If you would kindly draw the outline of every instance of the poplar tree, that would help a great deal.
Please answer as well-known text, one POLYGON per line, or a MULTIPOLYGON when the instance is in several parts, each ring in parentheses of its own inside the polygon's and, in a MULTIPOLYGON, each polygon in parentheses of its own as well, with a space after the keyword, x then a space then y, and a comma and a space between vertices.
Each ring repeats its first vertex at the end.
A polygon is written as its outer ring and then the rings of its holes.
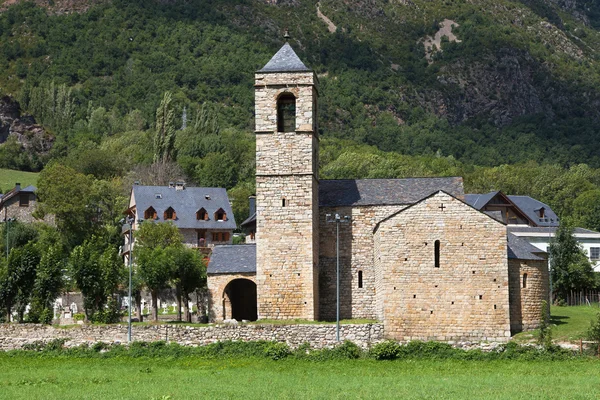
POLYGON ((175 139, 176 131, 174 123, 174 111, 171 104, 172 100, 172 93, 166 91, 160 104, 156 111, 156 130, 154 138, 154 162, 156 163, 160 162, 164 164, 174 159, 175 139))

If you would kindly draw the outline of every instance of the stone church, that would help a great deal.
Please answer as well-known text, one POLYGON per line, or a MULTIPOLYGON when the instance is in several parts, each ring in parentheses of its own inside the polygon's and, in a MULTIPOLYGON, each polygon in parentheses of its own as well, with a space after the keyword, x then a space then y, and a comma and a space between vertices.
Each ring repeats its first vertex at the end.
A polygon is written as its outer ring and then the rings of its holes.
POLYGON ((464 201, 463 181, 461 177, 395 179, 319 180, 318 79, 286 43, 255 76, 256 190, 256 211, 243 225, 255 232, 255 244, 218 246, 214 248, 208 268, 209 316, 212 321, 271 319, 334 320, 336 315, 336 229, 339 229, 340 288, 340 311, 342 319, 359 318, 383 321, 386 336, 397 340, 483 340, 506 341, 513 333, 538 326, 542 301, 548 298, 549 283, 546 253, 507 232, 507 226, 498 215, 473 208, 464 201), (332 222, 338 215, 341 223, 332 222))

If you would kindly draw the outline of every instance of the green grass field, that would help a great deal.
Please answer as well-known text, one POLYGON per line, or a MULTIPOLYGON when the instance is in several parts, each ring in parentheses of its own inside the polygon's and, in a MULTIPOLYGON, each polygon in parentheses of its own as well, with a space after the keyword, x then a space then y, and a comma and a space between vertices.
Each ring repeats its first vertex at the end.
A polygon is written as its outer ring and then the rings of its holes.
POLYGON ((0 354, 0 398, 5 399, 275 399, 349 399, 446 398, 589 399, 597 399, 599 387, 600 362, 588 359, 565 361, 502 361, 402 360, 392 361, 356 360, 313 362, 293 359, 276 361, 257 359, 235 359, 213 360, 193 358, 170 359, 130 358, 113 359, 37 358, 0 354))
POLYGON ((0 169, 0 190, 4 193, 12 189, 17 182, 21 184, 21 187, 25 187, 29 185, 36 185, 38 179, 39 173, 28 172, 18 171, 6 169, 0 169))
MULTIPOLYGON (((586 333, 590 326, 590 320, 595 319, 600 310, 597 303, 590 306, 573 306, 565 307, 551 306, 551 313, 552 335, 554 341, 565 342, 575 342, 585 338, 586 333)), ((518 334, 514 338, 519 342, 524 342, 533 339, 536 335, 537 331, 530 331, 518 334)))

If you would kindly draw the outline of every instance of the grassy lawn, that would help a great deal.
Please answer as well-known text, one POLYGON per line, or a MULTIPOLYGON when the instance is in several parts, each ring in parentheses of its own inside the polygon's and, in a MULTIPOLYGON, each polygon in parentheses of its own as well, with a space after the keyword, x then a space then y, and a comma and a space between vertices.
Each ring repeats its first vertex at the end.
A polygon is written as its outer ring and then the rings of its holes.
POLYGON ((4 169, 0 169, 0 188, 2 191, 4 193, 13 188, 16 182, 20 183, 23 188, 30 185, 36 185, 38 179, 39 173, 27 172, 4 169))
POLYGON ((215 360, 194 358, 166 359, 135 358, 97 359, 55 357, 37 358, 0 354, 0 398, 7 399, 188 399, 196 398, 219 399, 292 399, 415 398, 502 398, 547 399, 552 398, 587 399, 597 398, 600 363, 594 360, 546 361, 504 361, 402 360, 393 361, 355 360, 314 362, 290 359, 275 361, 259 359, 227 359, 215 360))
MULTIPOLYGON (((577 341, 581 338, 585 338, 586 332, 590 326, 590 321, 595 318, 600 311, 597 302, 591 306, 571 306, 567 307, 551 306, 551 313, 552 336, 555 341, 577 341)), ((516 334, 515 339, 520 342, 527 341, 535 337, 537 331, 532 331, 516 334)))

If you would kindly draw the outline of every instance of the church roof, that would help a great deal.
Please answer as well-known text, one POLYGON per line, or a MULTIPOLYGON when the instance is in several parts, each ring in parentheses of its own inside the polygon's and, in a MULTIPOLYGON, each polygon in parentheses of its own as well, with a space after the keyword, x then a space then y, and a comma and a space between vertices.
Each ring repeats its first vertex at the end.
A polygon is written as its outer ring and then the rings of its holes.
POLYGON ((507 234, 508 244, 507 253, 509 259, 536 260, 541 260, 545 259, 536 254, 543 254, 547 253, 531 244, 526 240, 518 237, 510 233, 507 234))
POLYGON ((234 273, 256 273, 256 244, 243 244, 241 245, 224 245, 214 246, 207 269, 207 274, 234 273))
POLYGON ((386 205, 413 204, 426 197, 441 190, 455 197, 462 197, 464 193, 462 177, 449 177, 445 178, 417 178, 395 179, 370 179, 348 180, 321 180, 319 184, 319 206, 324 207, 349 206, 386 205))
POLYGON ((257 72, 309 72, 311 71, 300 59, 289 44, 290 43, 285 43, 281 48, 262 69, 257 72))

